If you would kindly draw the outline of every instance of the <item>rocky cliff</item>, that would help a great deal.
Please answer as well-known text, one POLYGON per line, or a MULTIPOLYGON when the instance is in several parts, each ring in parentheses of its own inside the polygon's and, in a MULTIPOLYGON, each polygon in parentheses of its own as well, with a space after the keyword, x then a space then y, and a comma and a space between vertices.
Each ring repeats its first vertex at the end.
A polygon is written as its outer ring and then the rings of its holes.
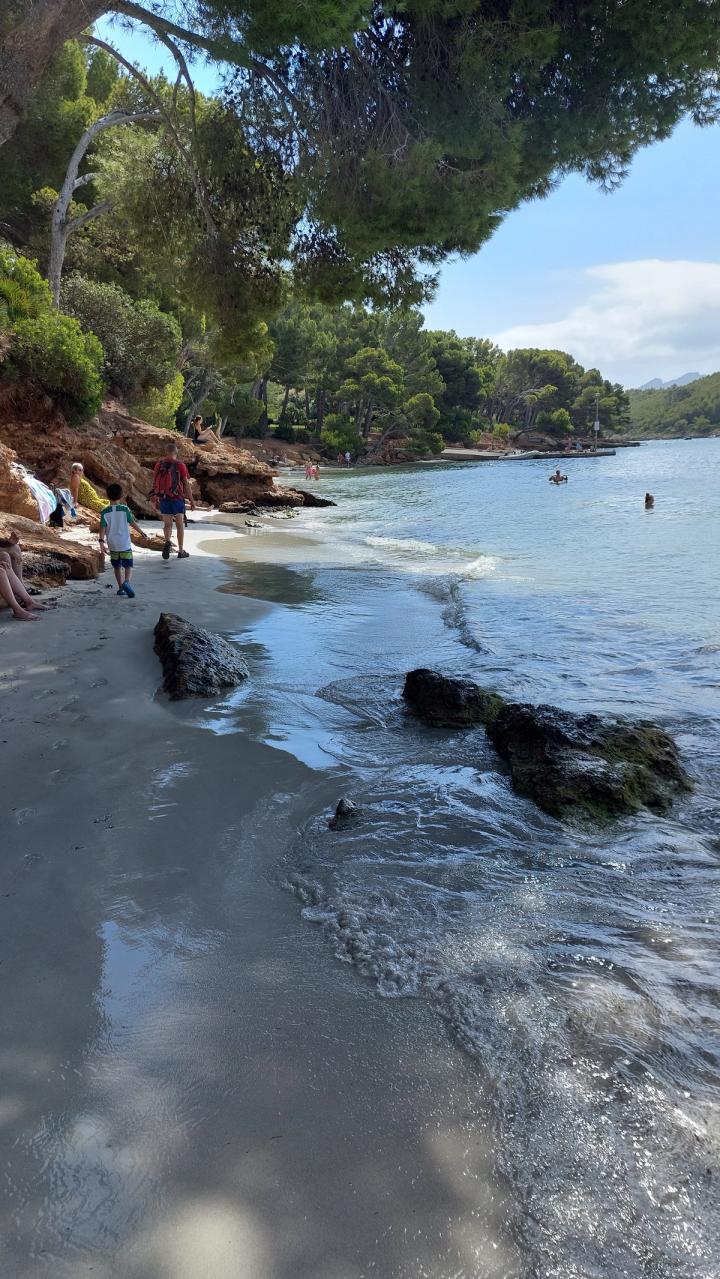
MULTIPOLYGON (((67 485, 72 461, 81 461, 88 479, 102 491, 112 480, 124 484, 130 506, 142 517, 156 514, 149 500, 153 464, 162 456, 169 438, 178 442, 181 460, 189 467, 195 497, 214 506, 226 501, 250 501, 262 503, 263 495, 273 491, 272 468, 233 443, 224 441, 210 447, 198 447, 174 432, 159 430, 130 415, 120 404, 108 401, 95 419, 77 428, 71 428, 49 398, 22 387, 0 386, 0 443, 13 450, 19 459, 47 483, 67 485)), ((0 498, 0 509, 6 509, 0 498)))

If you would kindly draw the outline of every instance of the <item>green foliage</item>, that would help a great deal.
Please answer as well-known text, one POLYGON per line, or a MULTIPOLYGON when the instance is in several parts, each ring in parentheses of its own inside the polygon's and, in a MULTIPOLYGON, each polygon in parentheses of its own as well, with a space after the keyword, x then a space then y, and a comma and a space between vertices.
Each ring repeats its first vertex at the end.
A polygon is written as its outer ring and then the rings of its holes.
POLYGON ((297 431, 290 425, 286 423, 280 423, 275 429, 272 435, 274 439, 289 443, 296 443, 297 431))
POLYGON ((509 423, 505 422, 496 422, 493 426, 492 431, 493 435, 501 439, 508 439, 512 429, 509 423))
POLYGON ((103 370, 108 385, 122 394, 137 397, 151 389, 163 388, 175 376, 182 343, 182 334, 176 319, 159 311, 155 304, 147 300, 135 301, 119 287, 73 275, 63 283, 61 303, 65 313, 73 315, 85 329, 96 334, 102 344, 105 355, 103 370))
POLYGON ((624 428, 629 435, 640 437, 678 437, 717 434, 720 430, 720 371, 698 379, 686 385, 641 391, 633 390, 629 392, 629 423, 624 428))
POLYGON ((1 370, 4 376, 30 379, 56 398, 71 418, 81 419, 92 415, 99 408, 102 392, 101 376, 102 349, 95 335, 84 333, 77 321, 53 311, 49 288, 38 272, 35 264, 0 242, 0 331, 9 338, 8 354, 1 370))
POLYGON ((324 448, 329 455, 335 455, 349 451, 354 458, 363 451, 363 441, 349 416, 340 414, 328 414, 325 420, 325 426, 321 435, 321 441, 324 448))
POLYGON ((9 245, 0 241, 0 333, 8 332, 18 320, 30 317, 37 317, 51 308, 51 296, 48 284, 40 275, 34 262, 19 254, 9 245))
POLYGON ((167 384, 158 388, 151 387, 137 397, 132 399, 129 406, 136 416, 159 428, 174 429, 176 424, 176 416, 183 398, 184 380, 182 373, 177 371, 167 384))
POLYGON ((569 411, 563 407, 549 411, 541 411, 536 418, 536 424, 539 430, 558 435, 573 432, 573 425, 569 411))
POLYGON ((97 412, 102 398, 102 383, 100 372, 102 361, 102 346, 93 334, 83 332, 76 320, 52 311, 34 317, 17 320, 12 332, 12 342, 7 364, 11 374, 34 381, 48 393, 56 398, 71 418, 82 420, 97 412))

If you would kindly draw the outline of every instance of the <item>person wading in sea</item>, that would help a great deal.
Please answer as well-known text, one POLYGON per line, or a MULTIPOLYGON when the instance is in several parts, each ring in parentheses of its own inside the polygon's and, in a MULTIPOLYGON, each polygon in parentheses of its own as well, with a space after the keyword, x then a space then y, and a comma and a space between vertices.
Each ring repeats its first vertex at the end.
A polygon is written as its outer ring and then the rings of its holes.
POLYGON ((190 487, 187 467, 178 458, 178 445, 171 440, 167 447, 165 457, 156 463, 154 470, 152 500, 162 517, 165 542, 162 553, 162 559, 168 560, 172 549, 172 529, 174 521, 177 534, 178 548, 177 559, 188 558, 188 552, 184 550, 184 530, 185 502, 189 503, 191 510, 196 510, 190 487))

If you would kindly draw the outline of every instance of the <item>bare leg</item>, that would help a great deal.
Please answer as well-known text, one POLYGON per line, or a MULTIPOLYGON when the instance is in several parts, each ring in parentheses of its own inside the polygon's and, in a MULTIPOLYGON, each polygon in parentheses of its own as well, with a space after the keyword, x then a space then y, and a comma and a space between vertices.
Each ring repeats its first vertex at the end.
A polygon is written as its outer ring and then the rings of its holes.
POLYGON ((46 611, 48 606, 43 604, 39 604, 34 601, 29 594, 23 582, 16 574, 12 568, 11 569, 6 562, 2 566, 15 597, 25 609, 36 611, 46 611))
POLYGON ((184 518, 182 514, 174 516, 177 533, 178 549, 179 552, 183 550, 184 546, 184 518))
POLYGON ((117 563, 112 565, 115 578, 118 588, 122 586, 123 582, 122 567, 120 563, 117 563))
POLYGON ((18 546, 12 545, 7 549, 7 553, 10 557, 12 569, 20 580, 23 580, 22 561, 22 554, 18 546))
POLYGON ((171 515, 163 515, 163 531, 166 542, 171 542, 172 538, 173 516, 171 515))
POLYGON ((0 564, 0 594, 9 606, 15 618, 19 620, 37 620, 37 616, 35 612, 23 607, 17 600, 12 587, 8 573, 5 567, 0 564))

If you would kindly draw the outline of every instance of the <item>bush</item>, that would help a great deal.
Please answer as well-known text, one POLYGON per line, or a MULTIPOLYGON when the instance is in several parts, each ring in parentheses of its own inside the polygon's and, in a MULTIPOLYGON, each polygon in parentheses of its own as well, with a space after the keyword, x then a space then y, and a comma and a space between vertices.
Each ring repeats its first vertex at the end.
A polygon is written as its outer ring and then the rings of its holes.
POLYGON ((492 431, 493 435, 499 438, 507 439, 511 432, 512 428, 510 424, 503 422, 498 422, 493 425, 492 431))
POLYGON ((287 423, 282 423, 276 427, 273 434, 275 439, 283 442, 292 443, 296 443, 296 432, 295 428, 287 423))
POLYGON ((160 388, 153 388, 131 402, 131 407, 134 414, 158 428, 176 429, 176 415, 182 400, 184 388, 184 377, 179 371, 166 385, 160 388))
POLYGON ((364 442, 356 430, 351 418, 345 415, 337 414, 328 414, 325 419, 320 442, 327 452, 334 454, 349 452, 355 457, 364 450, 364 442))
POLYGON ((14 326, 8 362, 9 370, 19 376, 35 380, 51 395, 58 399, 71 418, 81 419, 92 416, 99 409, 102 399, 101 371, 103 354, 101 344, 93 334, 84 333, 76 320, 53 311, 38 316, 19 320, 14 326))
POLYGON ((573 431, 572 421, 568 410, 560 408, 552 411, 543 411, 538 414, 536 421, 537 429, 544 430, 551 434, 561 435, 565 433, 569 433, 573 431))
POLYGON ((9 245, 0 241, 0 332, 8 332, 15 322, 24 318, 35 317, 52 309, 52 300, 48 284, 40 275, 34 262, 18 253, 9 245))
POLYGON ((89 330, 98 337, 104 350, 103 374, 108 385, 124 395, 139 397, 149 390, 166 387, 175 376, 182 343, 180 326, 173 317, 162 312, 150 301, 137 301, 116 285, 97 282, 74 274, 63 284, 61 301, 64 312, 76 318, 85 330, 89 330))

